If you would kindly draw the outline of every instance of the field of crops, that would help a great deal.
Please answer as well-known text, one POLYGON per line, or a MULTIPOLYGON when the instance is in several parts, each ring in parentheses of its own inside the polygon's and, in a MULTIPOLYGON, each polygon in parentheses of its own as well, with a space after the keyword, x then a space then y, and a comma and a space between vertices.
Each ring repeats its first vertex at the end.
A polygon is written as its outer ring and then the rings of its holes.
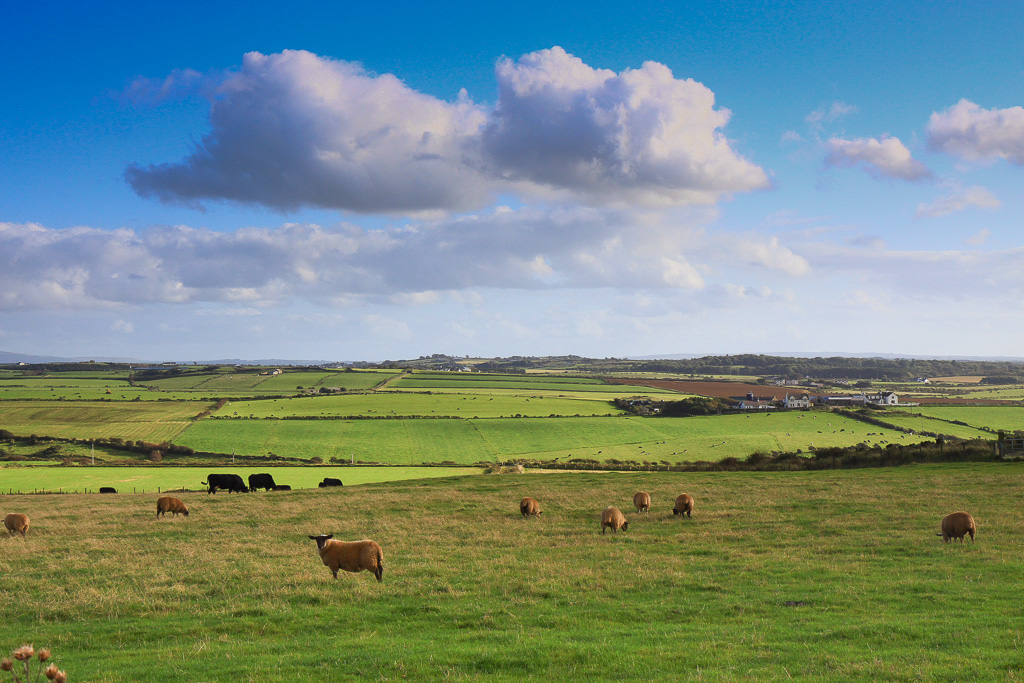
POLYGON ((431 394, 403 392, 377 392, 370 394, 345 394, 253 401, 233 401, 218 411, 217 416, 248 416, 261 418, 348 416, 389 417, 397 416, 458 417, 499 417, 520 415, 533 417, 589 415, 617 415, 623 412, 606 401, 562 398, 549 396, 487 395, 431 394))
POLYGON ((20 436, 41 435, 68 438, 117 438, 158 442, 172 439, 186 428, 198 413, 213 405, 196 402, 84 402, 10 401, 0 403, 0 427, 20 436))
MULTIPOLYGON (((95 493, 103 486, 113 486, 120 494, 165 492, 172 489, 200 490, 210 472, 239 474, 245 481, 250 474, 261 472, 271 473, 276 483, 290 485, 292 489, 315 488, 324 477, 340 478, 346 486, 380 482, 480 474, 482 470, 478 468, 335 466, 309 467, 280 466, 238 467, 221 466, 185 467, 108 467, 84 466, 54 467, 37 466, 4 468, 0 477, 0 494, 37 491, 95 493)), ((277 496, 281 492, 270 492, 277 496)))
POLYGON ((494 390, 523 393, 552 392, 559 394, 589 392, 625 396, 638 394, 659 393, 667 393, 658 389, 628 387, 610 384, 598 379, 567 376, 501 375, 462 373, 427 373, 419 372, 401 378, 391 384, 389 388, 402 389, 460 391, 486 393, 494 390))
POLYGON ((194 512, 187 518, 154 519, 154 495, 3 496, 5 509, 25 511, 33 522, 27 539, 0 537, 0 577, 0 612, 5 653, 24 642, 51 649, 53 660, 75 680, 120 682, 246 680, 699 680, 950 681, 1019 680, 1024 674, 1020 648, 1020 577, 1024 572, 1024 518, 1019 513, 1021 464, 973 464, 812 473, 578 474, 469 477, 256 495, 182 494, 194 512), (383 584, 365 573, 330 576, 306 535, 319 533, 378 540, 384 552, 383 584), (971 510, 978 522, 977 543, 945 545, 936 535, 940 517, 956 509, 971 510), (627 532, 600 534, 599 511, 608 504, 620 506, 631 523, 627 532), (690 491, 698 502, 692 519, 673 518, 668 507, 680 491, 690 491), (516 505, 524 494, 540 499, 544 515, 522 520, 516 505), (651 515, 636 515, 629 505, 633 491, 652 493, 651 515))
POLYGON ((364 420, 204 420, 194 424, 175 441, 196 450, 253 455, 275 454, 292 457, 331 457, 397 464, 450 461, 468 464, 517 458, 578 458, 663 461, 719 460, 725 457, 744 457, 755 451, 788 450, 889 442, 911 444, 921 439, 826 413, 759 414, 679 418, 651 418, 631 417, 364 420))

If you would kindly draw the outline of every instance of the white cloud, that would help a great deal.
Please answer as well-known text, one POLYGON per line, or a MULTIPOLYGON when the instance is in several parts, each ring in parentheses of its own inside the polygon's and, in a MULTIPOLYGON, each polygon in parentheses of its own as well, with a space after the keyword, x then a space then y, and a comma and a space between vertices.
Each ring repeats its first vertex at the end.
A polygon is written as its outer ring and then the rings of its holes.
POLYGON ((984 109, 969 100, 961 99, 957 104, 940 113, 936 112, 931 115, 928 126, 928 145, 930 149, 937 150, 971 161, 999 158, 1006 159, 1017 165, 1024 165, 1024 107, 1018 106, 1002 109, 984 109))
POLYGON ((130 334, 134 332, 134 324, 130 322, 119 319, 112 324, 111 329, 116 332, 127 334, 130 334))
MULTIPOLYGON (((630 203, 657 206, 711 204, 732 193, 768 187, 765 171, 738 155, 722 132, 731 112, 714 106, 714 92, 691 79, 676 79, 666 66, 652 61, 620 73, 595 69, 557 47, 498 63, 499 100, 491 111, 470 101, 464 92, 453 104, 413 90, 391 74, 370 75, 358 65, 292 49, 273 55, 246 53, 240 70, 224 76, 211 96, 210 131, 190 156, 178 163, 128 167, 124 176, 139 195, 186 203, 219 200, 259 203, 282 211, 310 205, 368 213, 408 213, 461 210, 481 206, 497 192, 554 194, 595 204, 630 203)), ((140 79, 125 90, 128 100, 159 100, 173 90, 201 79, 192 72, 176 72, 162 82, 140 79)))
POLYGON ((1001 207, 1001 201, 986 188, 979 186, 972 186, 955 192, 949 195, 939 198, 930 204, 919 204, 915 213, 915 217, 940 217, 972 207, 976 207, 991 210, 1001 207))
POLYGON ((504 59, 497 66, 499 99, 482 137, 487 160, 512 180, 523 180, 556 190, 569 190, 596 204, 625 201, 653 206, 717 202, 723 194, 766 188, 769 182, 763 170, 737 154, 719 131, 729 121, 730 111, 715 108, 714 92, 692 79, 676 79, 666 65, 646 61, 640 69, 627 69, 619 73, 591 67, 558 47, 527 54, 516 61, 504 59))
POLYGON ((81 228, 54 230, 32 224, 0 223, 0 309, 15 310, 104 307, 131 304, 182 304, 204 302, 220 305, 201 307, 196 314, 246 316, 299 299, 336 307, 359 305, 369 300, 400 305, 434 305, 447 293, 468 305, 481 306, 477 288, 516 290, 608 287, 697 290, 705 286, 704 270, 748 264, 794 277, 807 273, 807 263, 777 239, 753 235, 707 234, 700 227, 718 214, 708 209, 638 216, 626 211, 564 207, 550 210, 528 209, 498 211, 374 230, 343 224, 328 228, 309 224, 285 224, 275 229, 251 227, 227 233, 181 226, 155 228, 141 232, 81 228))
POLYGON ((879 139, 873 138, 859 138, 850 140, 839 138, 831 138, 827 144, 829 152, 825 163, 832 166, 855 166, 862 163, 868 173, 876 177, 883 176, 911 181, 933 178, 931 171, 923 164, 913 159, 910 150, 897 138, 885 136, 879 139))
POLYGON ((246 53, 240 70, 227 76, 218 89, 210 111, 211 130, 194 153, 182 162, 147 167, 129 166, 125 178, 140 195, 185 202, 208 199, 224 199, 263 204, 278 209, 315 206, 363 212, 412 212, 433 209, 458 209, 478 205, 489 191, 479 174, 465 159, 486 118, 481 109, 465 99, 451 104, 410 89, 392 75, 371 76, 357 64, 324 58, 305 51, 287 50, 279 54, 246 53))

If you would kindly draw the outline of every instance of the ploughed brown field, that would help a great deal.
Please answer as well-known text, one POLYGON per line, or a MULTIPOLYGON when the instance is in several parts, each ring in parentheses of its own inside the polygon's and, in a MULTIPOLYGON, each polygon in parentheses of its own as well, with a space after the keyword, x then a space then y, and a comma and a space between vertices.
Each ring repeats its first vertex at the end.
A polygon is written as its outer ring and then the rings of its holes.
POLYGON ((794 395, 801 395, 810 391, 803 387, 785 387, 769 386, 745 383, 685 380, 657 380, 622 378, 609 379, 610 383, 660 388, 690 394, 719 398, 744 397, 748 392, 757 397, 766 397, 771 396, 777 400, 783 400, 787 394, 794 395))

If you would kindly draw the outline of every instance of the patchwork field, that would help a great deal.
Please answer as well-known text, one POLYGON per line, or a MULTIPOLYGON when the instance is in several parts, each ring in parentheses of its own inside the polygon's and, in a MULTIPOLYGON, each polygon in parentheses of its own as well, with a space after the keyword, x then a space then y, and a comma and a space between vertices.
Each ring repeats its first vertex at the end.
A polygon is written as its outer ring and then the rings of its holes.
POLYGON ((25 511, 33 521, 27 539, 0 537, 0 576, 18 578, 0 582, 0 613, 5 651, 26 642, 53 650, 53 660, 75 680, 118 682, 244 680, 711 680, 1019 680, 1024 674, 1019 642, 1023 523, 1019 500, 1020 464, 973 464, 812 473, 576 474, 469 477, 256 495, 182 494, 194 512, 187 518, 154 519, 154 495, 3 496, 4 509, 25 511), (331 532, 341 539, 373 538, 383 546, 385 571, 380 585, 366 573, 330 576, 306 535, 331 532), (973 512, 979 527, 976 543, 946 545, 935 536, 941 516, 959 508, 973 512), (599 511, 608 504, 620 506, 631 523, 627 532, 600 534, 599 511), (697 498, 693 519, 673 518, 670 500, 683 490, 697 498), (651 515, 636 515, 629 505, 633 492, 643 488, 655 499, 651 515), (524 494, 540 499, 544 515, 522 520, 516 506, 524 494))
POLYGON ((1009 431, 1024 430, 1024 406, 928 406, 907 408, 906 412, 947 422, 952 421, 963 422, 974 427, 997 431, 1002 430, 1009 431))

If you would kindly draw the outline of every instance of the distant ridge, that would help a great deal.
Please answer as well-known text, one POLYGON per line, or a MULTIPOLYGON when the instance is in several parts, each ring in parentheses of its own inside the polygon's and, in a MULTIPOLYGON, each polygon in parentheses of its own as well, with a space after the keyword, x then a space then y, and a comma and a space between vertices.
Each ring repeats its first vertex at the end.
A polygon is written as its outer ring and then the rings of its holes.
MULTIPOLYGON (((988 362, 1024 362, 1024 357, 1004 356, 935 355, 900 354, 892 353, 868 352, 848 352, 832 351, 810 352, 783 351, 781 352, 749 352, 750 355, 789 358, 829 358, 833 357, 848 358, 875 358, 888 360, 899 359, 924 360, 954 360, 988 362)), ((626 356, 630 360, 687 360, 706 357, 715 357, 745 355, 736 353, 690 353, 686 354, 661 354, 637 356, 626 356)))
POLYGON ((184 364, 216 365, 290 366, 294 365, 303 366, 344 364, 337 361, 313 360, 262 359, 254 360, 232 359, 184 361, 149 360, 127 357, 102 357, 96 356, 66 357, 34 355, 14 352, 0 351, 0 364, 7 364, 26 363, 31 364, 54 363, 78 363, 91 361, 111 363, 154 364, 165 362, 172 362, 184 364))

